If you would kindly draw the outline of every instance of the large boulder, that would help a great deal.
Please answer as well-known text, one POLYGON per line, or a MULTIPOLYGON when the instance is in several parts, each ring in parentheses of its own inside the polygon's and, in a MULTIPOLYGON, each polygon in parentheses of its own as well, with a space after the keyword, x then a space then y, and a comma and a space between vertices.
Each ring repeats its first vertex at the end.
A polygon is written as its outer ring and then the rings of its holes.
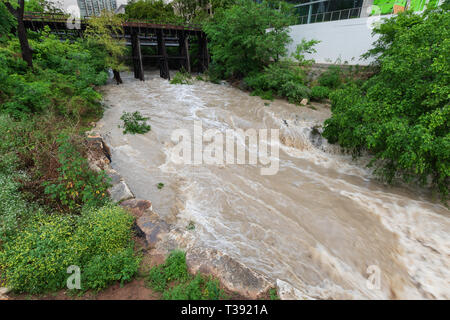
POLYGON ((156 245, 170 232, 169 226, 166 222, 162 220, 154 213, 148 214, 150 213, 146 213, 139 217, 136 222, 136 225, 140 233, 144 236, 147 247, 152 249, 156 247, 156 245))
POLYGON ((151 201, 147 200, 137 199, 130 199, 128 200, 122 201, 120 205, 125 208, 129 210, 136 218, 140 218, 142 215, 153 212, 152 211, 152 205, 151 201))
POLYGON ((119 182, 115 184, 107 190, 110 195, 111 199, 117 202, 118 202, 134 198, 134 196, 124 181, 119 181, 119 182))
POLYGON ((211 275, 219 280, 224 287, 229 290, 251 299, 257 299, 267 294, 268 290, 274 286, 266 277, 257 273, 224 253, 220 252, 215 249, 195 247, 190 249, 186 253, 186 261, 189 271, 194 274, 198 272, 204 274, 211 275))

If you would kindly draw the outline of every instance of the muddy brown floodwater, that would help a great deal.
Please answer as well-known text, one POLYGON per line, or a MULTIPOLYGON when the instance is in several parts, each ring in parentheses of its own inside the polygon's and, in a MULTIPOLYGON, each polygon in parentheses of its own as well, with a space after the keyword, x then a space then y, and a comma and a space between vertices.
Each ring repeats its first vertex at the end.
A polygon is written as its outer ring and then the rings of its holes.
POLYGON ((103 88, 105 103, 108 107, 98 125, 98 129, 112 149, 112 165, 125 179, 136 197, 152 200, 155 211, 170 223, 185 227, 192 221, 195 227, 194 233, 202 244, 224 251, 246 265, 271 278, 284 280, 313 298, 332 299, 394 299, 403 298, 450 299, 450 211, 423 190, 404 186, 390 187, 376 180, 365 166, 368 160, 363 158, 356 162, 340 151, 339 147, 330 145, 312 132, 312 128, 330 116, 329 108, 317 104, 316 109, 296 106, 281 100, 268 102, 225 84, 220 85, 199 81, 191 85, 172 85, 154 73, 148 73, 144 82, 133 79, 131 74, 124 75, 124 85, 109 84, 103 88), (171 141, 171 133, 177 129, 186 129, 192 132, 195 120, 202 121, 203 129, 216 129, 223 132, 227 129, 280 129, 279 173, 269 176, 260 175, 261 165, 182 165, 172 162, 170 155, 175 143, 171 141), (139 111, 150 118, 151 131, 143 135, 124 135, 118 125, 123 111, 139 111), (376 288, 378 273, 380 277, 380 288, 376 288), (164 187, 160 190, 156 185, 164 182, 164 187))

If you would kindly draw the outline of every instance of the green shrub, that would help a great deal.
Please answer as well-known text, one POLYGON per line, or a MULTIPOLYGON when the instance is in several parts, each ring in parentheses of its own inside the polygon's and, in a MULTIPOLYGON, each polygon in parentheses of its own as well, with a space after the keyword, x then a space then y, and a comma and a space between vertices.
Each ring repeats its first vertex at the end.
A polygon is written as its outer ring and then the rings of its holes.
POLYGON ((316 86, 311 89, 311 98, 317 101, 321 101, 329 98, 330 90, 328 87, 320 86, 316 86))
POLYGON ((61 133, 57 141, 59 145, 58 152, 58 159, 61 166, 58 170, 58 176, 56 180, 52 182, 48 181, 44 182, 45 189, 45 193, 50 195, 52 199, 58 201, 63 207, 73 211, 78 211, 85 205, 96 207, 103 205, 107 200, 107 189, 109 186, 108 177, 102 172, 98 173, 90 170, 88 161, 83 157, 72 142, 70 136, 61 133))
POLYGON ((151 130, 151 126, 146 123, 146 122, 149 118, 148 117, 144 117, 137 111, 136 111, 132 113, 126 112, 123 113, 120 119, 124 122, 122 128, 124 128, 123 134, 131 133, 132 134, 143 134, 151 130))
POLYGON ((430 181, 438 188, 444 200, 448 195, 450 170, 450 99, 450 63, 450 11, 440 9, 435 11, 428 11, 421 15, 408 12, 389 19, 374 31, 380 36, 373 49, 367 54, 376 56, 379 72, 361 86, 351 84, 331 94, 332 106, 332 117, 326 121, 323 135, 332 143, 337 143, 358 155, 361 150, 368 149, 373 155, 377 173, 389 182, 400 176, 406 181, 426 184, 430 181))
POLYGON ((302 99, 307 98, 311 95, 311 90, 303 84, 291 80, 282 84, 281 87, 278 92, 282 96, 286 97, 290 103, 300 103, 302 99))
POLYGON ((8 41, 5 45, 0 46, 0 99, 1 105, 0 109, 18 118, 26 117, 31 113, 41 113, 53 109, 63 115, 77 116, 92 113, 97 114, 102 111, 99 103, 100 95, 91 87, 103 84, 107 81, 106 64, 106 54, 90 47, 83 40, 61 42, 55 35, 50 34, 49 30, 45 30, 34 39, 30 37, 30 44, 33 48, 34 68, 33 72, 27 69, 26 65, 18 53, 20 49, 17 39, 8 41))
POLYGON ((224 10, 220 9, 215 11, 214 18, 206 22, 203 28, 208 38, 208 46, 215 66, 216 78, 231 77, 241 78, 252 72, 260 72, 263 66, 269 65, 273 59, 285 56, 287 52, 286 46, 291 40, 288 33, 288 26, 293 21, 289 5, 283 2, 277 3, 277 9, 272 9, 269 2, 258 3, 247 0, 243 0, 224 10))
POLYGON ((27 204, 27 203, 19 191, 20 185, 15 179, 24 178, 24 175, 0 173, 0 243, 6 241, 21 230, 22 226, 25 225, 35 209, 34 206, 27 204))
POLYGON ((272 95, 274 93, 279 96, 288 98, 291 103, 299 103, 303 98, 307 98, 310 94, 310 90, 304 85, 305 77, 304 71, 291 61, 279 61, 281 62, 274 63, 265 68, 263 72, 252 73, 248 76, 244 78, 244 82, 251 88, 254 90, 253 95, 258 95, 269 100, 273 100, 272 95))
POLYGON ((61 289, 66 286, 67 275, 67 268, 72 265, 78 265, 81 269, 81 285, 83 290, 93 289, 98 290, 103 288, 115 281, 129 281, 137 271, 140 259, 133 254, 132 230, 133 218, 121 208, 116 206, 107 206, 99 209, 86 208, 80 217, 65 215, 37 213, 25 228, 4 244, 3 249, 0 253, 0 269, 3 269, 3 276, 7 286, 18 292, 39 293, 61 289))
POLYGON ((319 76, 318 81, 321 87, 322 86, 327 87, 331 89, 335 89, 339 87, 342 83, 342 71, 340 67, 336 65, 333 65, 329 66, 328 70, 324 72, 319 76))
POLYGON ((149 273, 148 282, 151 287, 157 291, 163 292, 166 288, 168 283, 172 281, 179 281, 183 282, 187 280, 189 276, 187 269, 185 257, 185 253, 182 251, 176 250, 171 252, 171 253, 164 264, 155 267, 151 269, 149 273))
POLYGON ((176 250, 171 252, 164 264, 152 268, 149 272, 148 283, 151 288, 159 292, 163 293, 163 298, 167 300, 212 300, 226 297, 217 279, 207 278, 199 274, 194 277, 189 274, 187 268, 185 255, 184 251, 176 250))
POLYGON ((269 294, 270 300, 280 300, 279 296, 278 295, 277 290, 276 288, 272 288, 269 290, 269 294))
POLYGON ((168 300, 218 300, 226 297, 223 291, 220 287, 218 279, 206 278, 198 274, 192 279, 192 280, 187 282, 178 284, 171 288, 170 288, 163 293, 163 299, 168 300))
POLYGON ((178 71, 170 82, 172 84, 188 84, 188 85, 193 83, 193 80, 191 74, 184 70, 184 68, 183 68, 179 71, 178 71))

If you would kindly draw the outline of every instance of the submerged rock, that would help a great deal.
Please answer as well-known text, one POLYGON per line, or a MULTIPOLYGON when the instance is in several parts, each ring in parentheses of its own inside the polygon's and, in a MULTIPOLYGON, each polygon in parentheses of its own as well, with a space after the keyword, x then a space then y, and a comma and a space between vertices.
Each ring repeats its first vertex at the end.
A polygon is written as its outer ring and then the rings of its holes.
POLYGON ((305 294, 296 288, 295 288, 288 283, 282 280, 278 279, 277 279, 276 283, 277 291, 278 295, 281 300, 316 300, 311 297, 305 294))

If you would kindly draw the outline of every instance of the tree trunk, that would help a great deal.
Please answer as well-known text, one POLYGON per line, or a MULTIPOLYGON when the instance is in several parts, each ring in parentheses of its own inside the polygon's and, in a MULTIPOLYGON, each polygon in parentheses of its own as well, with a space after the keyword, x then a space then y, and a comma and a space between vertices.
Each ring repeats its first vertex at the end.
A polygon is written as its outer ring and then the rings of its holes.
POLYGON ((33 64, 32 63, 32 51, 29 45, 27 34, 27 31, 25 27, 23 19, 24 11, 24 4, 25 6, 24 0, 18 0, 19 7, 15 10, 9 2, 4 3, 11 14, 15 16, 18 22, 17 29, 18 36, 21 48, 23 61, 26 61, 29 67, 32 68, 33 64))
POLYGON ((117 85, 122 84, 123 82, 120 75, 120 72, 116 70, 113 70, 114 79, 116 80, 117 85))

